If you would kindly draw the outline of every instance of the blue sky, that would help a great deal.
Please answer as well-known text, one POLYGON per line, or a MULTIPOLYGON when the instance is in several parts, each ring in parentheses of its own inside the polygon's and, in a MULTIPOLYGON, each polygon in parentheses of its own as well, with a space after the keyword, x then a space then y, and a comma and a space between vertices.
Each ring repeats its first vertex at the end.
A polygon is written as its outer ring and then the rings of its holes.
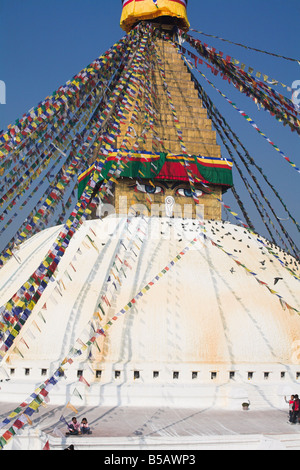
MULTIPOLYGON (((0 129, 4 129, 55 90, 120 39, 124 34, 119 25, 121 10, 121 0, 85 0, 0 0, 0 79, 6 83, 6 105, 0 104, 0 129)), ((200 0, 189 0, 188 15, 192 28, 257 48, 300 59, 299 34, 300 0, 210 0, 205 2, 200 0)), ((294 216, 299 220, 300 176, 242 117, 199 76, 199 80, 211 98, 257 162, 264 170, 294 216)), ((245 96, 239 94, 235 88, 203 69, 208 78, 242 109, 248 113, 266 135, 300 168, 299 138, 264 111, 258 110, 255 104, 245 96)), ((300 80, 300 64, 258 53, 207 37, 192 33, 193 36, 265 74, 289 86, 296 80, 300 80)), ((285 225, 300 246, 299 233, 291 222, 287 221, 285 225)), ((264 229, 250 203, 249 210, 264 235, 264 229)), ((236 175, 237 192, 247 199, 243 186, 236 175)), ((283 209, 274 202, 278 217, 286 217, 283 209)), ((278 91, 291 98, 291 93, 278 86, 278 91)), ((234 206, 234 201, 229 194, 226 201, 234 206)))

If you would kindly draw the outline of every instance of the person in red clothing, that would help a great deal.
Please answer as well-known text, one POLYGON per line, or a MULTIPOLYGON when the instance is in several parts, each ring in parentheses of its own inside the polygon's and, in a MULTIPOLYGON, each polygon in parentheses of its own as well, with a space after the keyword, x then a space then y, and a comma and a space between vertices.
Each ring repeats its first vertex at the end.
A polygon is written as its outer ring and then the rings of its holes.
POLYGON ((295 395, 294 398, 293 409, 292 420, 292 424, 296 424, 298 420, 300 407, 300 401, 298 395, 295 395))
POLYGON ((290 399, 288 401, 285 396, 285 400, 287 404, 288 402, 289 406, 289 420, 290 424, 292 422, 293 410, 294 399, 294 395, 291 395, 290 399))

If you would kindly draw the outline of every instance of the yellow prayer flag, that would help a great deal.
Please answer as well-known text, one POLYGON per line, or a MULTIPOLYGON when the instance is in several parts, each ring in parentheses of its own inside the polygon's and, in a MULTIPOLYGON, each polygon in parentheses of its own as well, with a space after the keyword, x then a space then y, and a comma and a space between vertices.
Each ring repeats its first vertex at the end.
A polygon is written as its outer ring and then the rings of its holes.
POLYGON ((40 403, 39 403, 35 401, 34 400, 31 404, 30 402, 29 408, 34 410, 36 411, 39 407, 40 403))
POLYGON ((17 332, 14 328, 11 332, 11 335, 15 337, 18 335, 18 330, 17 332))
POLYGON ((68 404, 65 406, 75 412, 77 415, 78 411, 69 401, 68 404))
POLYGON ((30 420, 29 416, 28 416, 25 414, 27 420, 29 425, 32 425, 32 421, 30 420))
POLYGON ((277 294, 277 292, 269 288, 269 291, 273 294, 277 294))

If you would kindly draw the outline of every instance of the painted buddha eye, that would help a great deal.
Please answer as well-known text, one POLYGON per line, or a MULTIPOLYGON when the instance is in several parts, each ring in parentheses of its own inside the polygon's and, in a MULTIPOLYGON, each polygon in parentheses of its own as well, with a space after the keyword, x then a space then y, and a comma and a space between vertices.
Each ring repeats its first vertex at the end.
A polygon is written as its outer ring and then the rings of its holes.
POLYGON ((139 184, 138 183, 137 188, 140 192, 142 192, 150 194, 157 194, 163 192, 163 188, 159 186, 154 186, 145 184, 139 184))
MULTIPOLYGON (((193 197, 193 196, 191 188, 179 188, 176 193, 176 195, 178 195, 186 197, 193 197)), ((195 193, 197 197, 201 197, 203 193, 201 190, 195 190, 195 193)))

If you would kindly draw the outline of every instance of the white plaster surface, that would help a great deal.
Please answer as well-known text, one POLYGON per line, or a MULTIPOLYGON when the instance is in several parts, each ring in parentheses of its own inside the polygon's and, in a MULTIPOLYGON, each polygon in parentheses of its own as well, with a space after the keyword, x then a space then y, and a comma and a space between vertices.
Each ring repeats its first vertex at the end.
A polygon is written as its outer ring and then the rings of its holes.
MULTIPOLYGON (((300 392, 300 320, 297 313, 282 307, 277 296, 256 281, 256 277, 265 282, 292 306, 300 310, 300 284, 257 239, 243 228, 221 221, 205 221, 205 234, 175 266, 166 274, 124 315, 116 320, 99 343, 101 353, 94 347, 91 361, 84 354, 66 370, 66 377, 51 392, 50 401, 52 421, 48 424, 55 427, 57 413, 70 399, 75 406, 90 412, 93 420, 98 421, 100 409, 101 422, 99 438, 113 436, 117 439, 137 439, 135 432, 147 422, 160 415, 167 418, 158 424, 161 429, 168 428, 188 440, 185 426, 178 428, 175 422, 189 423, 197 436, 222 434, 227 426, 230 435, 269 433, 290 434, 290 427, 287 423, 284 396, 300 392), (250 400, 252 411, 246 416, 250 421, 245 430, 245 416, 241 410, 241 401, 250 400), (131 415, 134 419, 129 435, 123 436, 123 424, 127 426, 131 415), (78 382, 78 370, 82 370, 90 388, 78 382), (234 262, 233 256, 256 275, 252 275, 234 262), (80 391, 83 401, 73 395, 75 387, 80 391), (102 370, 101 378, 95 378, 95 370, 102 370), (113 426, 105 427, 104 415, 113 426), (212 244, 211 240, 221 245, 225 252, 212 244), (141 377, 134 379, 134 371, 139 371, 141 377), (117 413, 126 413, 124 422, 117 413), (116 370, 121 372, 117 380, 114 375, 116 370), (283 278, 275 285, 275 277, 283 278), (119 429, 119 435, 114 435, 114 429, 119 429)), ((72 240, 60 264, 54 282, 50 283, 15 343, 23 356, 11 351, 2 363, 1 407, 19 404, 52 373, 79 339, 88 336, 87 326, 103 293, 113 292, 112 304, 102 319, 102 326, 118 312, 199 233, 199 226, 195 220, 156 218, 147 220, 147 237, 136 231, 141 227, 139 218, 132 219, 129 226, 126 218, 109 217, 103 221, 97 220, 85 222, 72 240), (107 283, 116 255, 124 260, 129 251, 132 269, 126 269, 126 277, 116 289, 107 283), (129 247, 135 231, 144 241, 134 255, 129 247), (127 253, 122 249, 121 240, 127 247, 127 253)), ((21 246, 17 253, 20 263, 12 258, 0 272, 0 305, 4 304, 32 274, 58 235, 61 227, 54 227, 38 234, 21 246)), ((272 246, 273 251, 299 276, 299 267, 293 258, 272 246)), ((156 438, 157 427, 152 427, 156 438)))

